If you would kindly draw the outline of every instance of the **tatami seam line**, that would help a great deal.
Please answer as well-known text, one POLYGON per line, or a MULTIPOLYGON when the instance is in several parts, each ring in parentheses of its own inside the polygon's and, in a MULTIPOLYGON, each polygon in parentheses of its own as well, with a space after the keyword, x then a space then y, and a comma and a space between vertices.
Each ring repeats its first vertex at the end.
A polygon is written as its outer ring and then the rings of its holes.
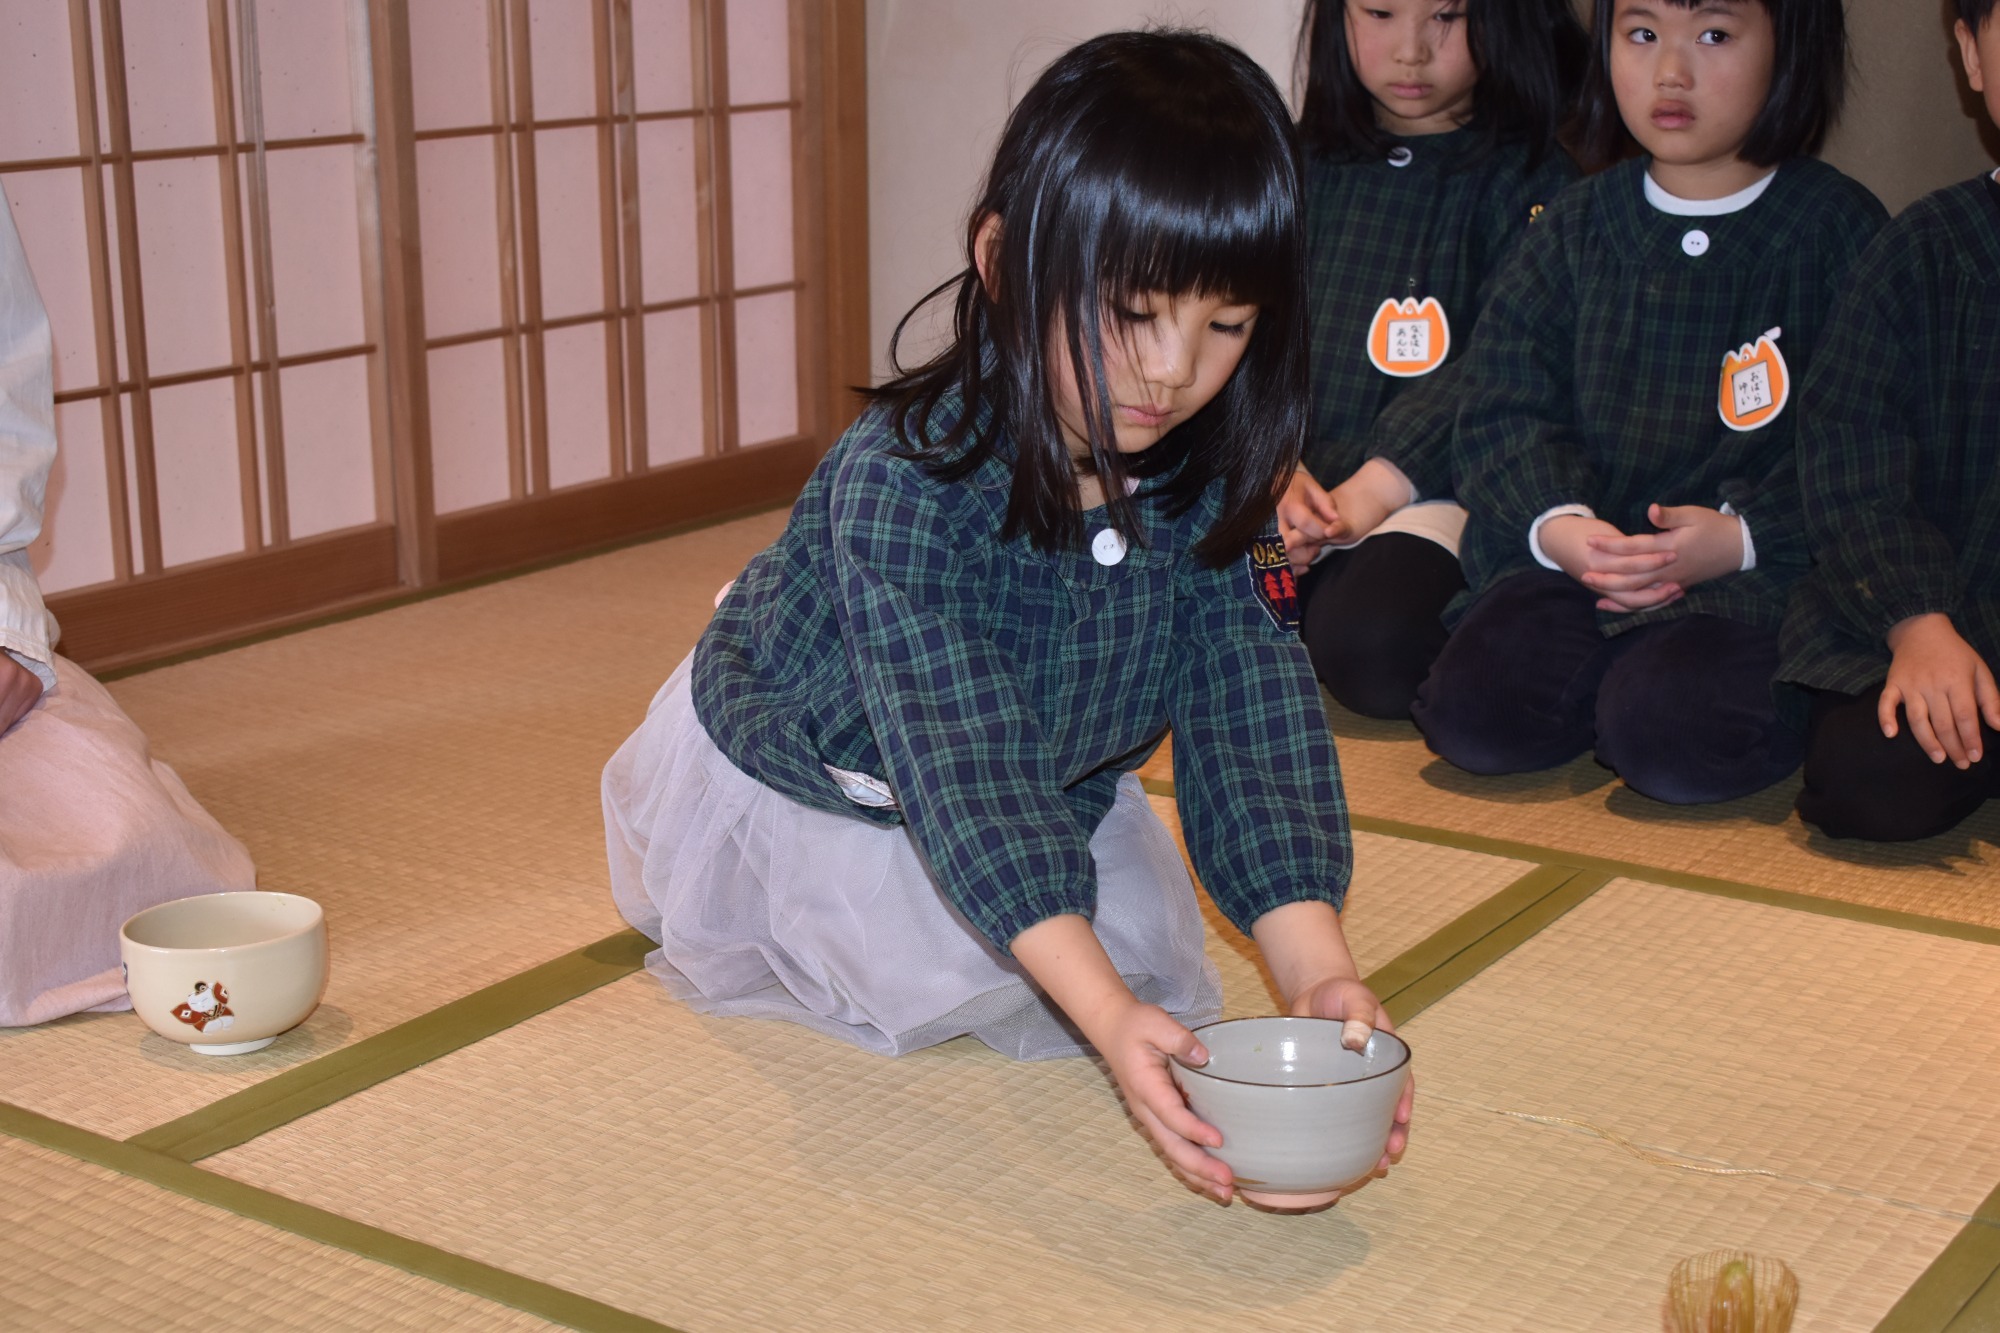
POLYGON ((523 1312, 588 1333, 680 1333, 670 1326, 575 1293, 249 1184, 139 1146, 100 1135, 0 1101, 0 1133, 159 1187, 175 1194, 523 1312))

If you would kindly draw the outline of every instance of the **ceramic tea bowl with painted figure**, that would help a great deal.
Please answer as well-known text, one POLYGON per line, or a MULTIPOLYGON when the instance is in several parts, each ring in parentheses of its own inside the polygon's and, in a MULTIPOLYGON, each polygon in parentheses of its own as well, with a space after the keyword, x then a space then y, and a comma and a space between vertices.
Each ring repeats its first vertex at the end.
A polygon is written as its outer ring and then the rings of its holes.
POLYGON ((131 917, 121 929, 121 956, 127 989, 135 1012, 154 1032, 205 1055, 234 1055, 261 1049, 312 1014, 324 992, 327 976, 327 944, 323 911, 315 901, 285 892, 246 891, 202 895, 161 904, 131 917))
POLYGON ((1396 1035, 1375 1029, 1359 1051, 1344 1046, 1342 1022, 1308 1017, 1264 1017, 1223 1021, 1196 1030, 1211 1059, 1198 1069, 1175 1061, 1171 1071, 1194 1113, 1221 1132, 1224 1143, 1210 1152, 1232 1167, 1241 1197, 1262 1207, 1295 1210, 1324 1207, 1377 1166, 1387 1145, 1398 1101, 1410 1073, 1411 1049, 1396 1035))

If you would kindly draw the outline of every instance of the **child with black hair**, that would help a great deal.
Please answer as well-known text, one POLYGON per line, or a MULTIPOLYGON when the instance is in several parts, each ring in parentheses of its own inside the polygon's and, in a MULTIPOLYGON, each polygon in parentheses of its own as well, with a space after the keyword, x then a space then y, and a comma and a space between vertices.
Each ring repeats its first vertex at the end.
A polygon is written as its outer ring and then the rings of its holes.
MULTIPOLYGON (((1782 678, 1813 691, 1799 814, 1830 836, 1902 841, 1944 833, 2000 789, 1991 752, 2000 717, 1993 665, 2000 650, 2000 316, 2000 179, 1988 174, 1938 192, 1909 207, 1877 237, 1857 263, 1807 382, 1799 457, 1806 523, 1816 563, 1785 626, 1782 678)), ((1956 32, 1969 82, 2000 121, 2000 24, 1993 0, 1957 0, 1956 32)))
MULTIPOLYGON (((672 992, 704 1013, 780 1016, 887 1054, 970 1034, 1019 1059, 1099 1051, 1140 1124, 1190 1183, 1225 1202, 1234 1188, 1217 1131, 1192 1115, 1169 1077, 1168 1059, 1207 1060, 1191 1027, 1217 1017, 1221 1001, 1189 875, 1133 773, 1171 725, 1182 828, 1209 895, 1259 946, 1293 1013, 1343 1020, 1354 1046, 1389 1020, 1356 971, 1337 917, 1351 870, 1347 813, 1272 518, 1273 497, 1295 464, 1306 421, 1299 174, 1292 124, 1270 79, 1236 48, 1197 34, 1152 31, 1097 37, 1056 60, 1013 111, 967 232, 967 268, 931 295, 955 292, 955 339, 929 363, 899 373, 820 464, 777 543, 753 560, 603 777, 612 883, 621 912, 662 946, 648 961, 672 992)), ((1410 1111, 1406 1097, 1390 1149, 1400 1152, 1410 1111)))
POLYGON ((1555 140, 1580 76, 1587 42, 1567 0, 1312 0, 1300 37, 1308 79, 1300 120, 1307 155, 1308 313, 1312 334, 1313 423, 1304 458, 1280 505, 1281 528, 1300 578, 1302 629, 1318 675, 1339 703, 1365 716, 1406 717, 1416 690, 1445 640, 1442 611, 1464 586, 1457 553, 1465 513, 1452 499, 1449 453, 1456 400, 1449 382, 1493 277, 1533 217, 1577 172, 1555 140))
POLYGON ((1463 557, 1472 594, 1454 607, 1456 624, 1412 711, 1432 750, 1463 769, 1487 775, 1547 768, 1591 749, 1634 790, 1665 803, 1701 803, 1748 795, 1794 770, 1802 744, 1773 697, 1780 623, 1807 561, 1794 446, 1796 379, 1805 373, 1849 266, 1885 218, 1866 189, 1811 157, 1837 116, 1848 62, 1842 0, 1596 0, 1592 60, 1584 94, 1586 152, 1607 160, 1635 141, 1644 152, 1568 189, 1529 232, 1485 311, 1464 368, 1455 449, 1459 496, 1470 512, 1463 557))

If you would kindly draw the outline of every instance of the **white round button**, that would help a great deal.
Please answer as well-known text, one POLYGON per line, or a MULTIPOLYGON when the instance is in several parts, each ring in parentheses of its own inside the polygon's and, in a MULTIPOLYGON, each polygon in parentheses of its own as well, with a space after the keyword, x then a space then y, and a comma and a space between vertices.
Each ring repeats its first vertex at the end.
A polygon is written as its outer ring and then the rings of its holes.
POLYGON ((1684 235, 1681 243, 1684 253, 1691 257, 1698 257, 1704 255, 1710 247, 1710 239, 1707 232, 1695 228, 1684 235))
POLYGON ((1123 537, 1116 529, 1108 528, 1098 531, 1091 544, 1092 556, 1098 563, 1105 566, 1113 566, 1121 562, 1127 553, 1127 543, 1123 537))
POLYGON ((1391 150, 1387 156, 1388 165, 1399 168, 1406 167, 1413 161, 1413 152, 1407 146, 1397 146, 1391 150))

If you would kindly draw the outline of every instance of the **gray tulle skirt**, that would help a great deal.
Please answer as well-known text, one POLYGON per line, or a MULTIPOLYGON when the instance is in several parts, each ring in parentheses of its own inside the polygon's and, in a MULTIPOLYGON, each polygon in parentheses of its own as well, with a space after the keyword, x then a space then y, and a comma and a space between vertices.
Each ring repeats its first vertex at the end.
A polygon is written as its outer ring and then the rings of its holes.
MULTIPOLYGON (((696 716, 689 687, 690 658, 656 694, 645 721, 609 761, 602 784, 612 888, 621 915, 660 946, 646 962, 671 993, 701 1013, 783 1018, 885 1054, 899 1054, 968 1034, 1017 1059, 1043 1059, 1082 1053, 1082 1038, 1012 960, 993 948, 939 892, 906 830, 805 807, 742 773, 716 748, 696 716)), ((1190 1026, 1216 1019, 1222 1009, 1218 973, 1204 953, 1202 920, 1192 884, 1170 833, 1153 812, 1136 778, 1128 775, 1090 845, 1099 875, 1094 928, 1117 969, 1141 1000, 1158 1005, 1190 1026)))

